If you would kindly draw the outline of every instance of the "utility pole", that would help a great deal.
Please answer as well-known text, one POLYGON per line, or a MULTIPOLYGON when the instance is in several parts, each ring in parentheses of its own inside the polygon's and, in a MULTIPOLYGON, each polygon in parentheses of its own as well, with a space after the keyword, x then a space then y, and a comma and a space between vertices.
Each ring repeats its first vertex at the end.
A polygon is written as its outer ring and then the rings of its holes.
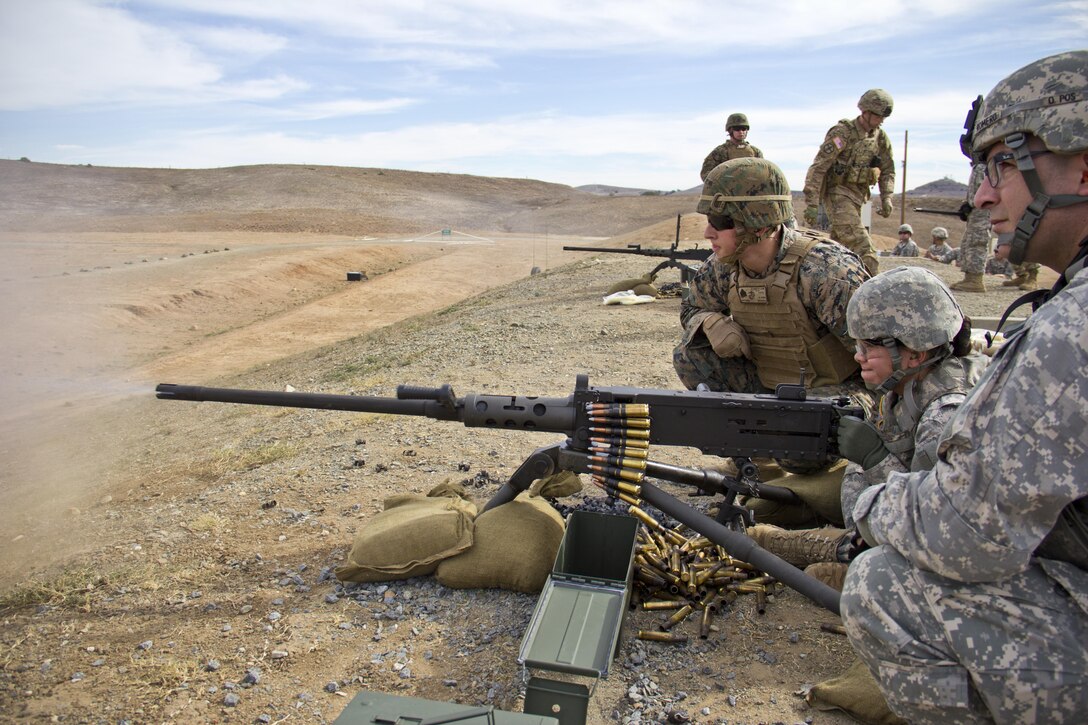
POLYGON ((907 158, 908 148, 909 130, 904 130, 904 146, 902 166, 902 177, 900 213, 900 225, 905 224, 905 214, 907 203, 906 191, 907 187, 907 158))

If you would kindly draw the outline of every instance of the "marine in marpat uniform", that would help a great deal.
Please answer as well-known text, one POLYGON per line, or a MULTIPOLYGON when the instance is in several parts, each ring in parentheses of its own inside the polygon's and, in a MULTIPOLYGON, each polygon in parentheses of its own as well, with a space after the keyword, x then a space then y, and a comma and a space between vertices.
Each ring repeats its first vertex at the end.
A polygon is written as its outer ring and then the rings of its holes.
POLYGON ((861 220, 861 208, 871 197, 871 186, 878 185, 881 202, 876 213, 888 218, 893 210, 895 171, 890 140, 880 125, 892 113, 893 103, 890 93, 882 89, 871 89, 862 95, 857 104, 861 114, 854 119, 842 119, 826 133, 825 139, 807 173, 804 190, 806 208, 804 214, 805 222, 812 227, 816 224, 819 204, 823 201, 831 222, 831 237, 856 253, 862 260, 871 275, 877 274, 879 268, 871 237, 861 220))
POLYGON ((987 210, 999 239, 1009 239, 1012 262, 1037 262, 1060 273, 1053 290, 1032 292, 1035 311, 997 352, 976 387, 954 415, 937 446, 937 465, 929 472, 897 473, 861 494, 853 512, 860 533, 872 547, 849 565, 842 600, 843 621, 852 644, 879 682, 892 710, 913 723, 1083 723, 1088 707, 1088 435, 1088 147, 1088 50, 1042 58, 1009 75, 973 107, 962 143, 975 162, 985 164, 986 178, 973 199, 976 207, 987 210))
POLYGON ((736 158, 744 158, 751 157, 762 158, 763 154, 760 149, 747 142, 747 136, 750 128, 747 116, 742 113, 733 113, 728 117, 725 128, 729 137, 727 141, 713 149, 705 159, 701 168, 700 179, 704 181, 711 170, 721 163, 736 158))
POLYGON ((780 168, 765 159, 748 158, 731 160, 718 166, 708 175, 696 210, 707 215, 708 223, 703 236, 710 241, 714 253, 695 274, 681 305, 682 340, 674 351, 674 366, 682 383, 692 390, 702 383, 712 390, 751 393, 773 393, 777 384, 806 382, 813 396, 851 396, 860 404, 871 408, 874 398, 863 384, 846 327, 846 304, 868 275, 859 259, 848 250, 817 233, 791 230, 792 210, 789 186, 780 168))

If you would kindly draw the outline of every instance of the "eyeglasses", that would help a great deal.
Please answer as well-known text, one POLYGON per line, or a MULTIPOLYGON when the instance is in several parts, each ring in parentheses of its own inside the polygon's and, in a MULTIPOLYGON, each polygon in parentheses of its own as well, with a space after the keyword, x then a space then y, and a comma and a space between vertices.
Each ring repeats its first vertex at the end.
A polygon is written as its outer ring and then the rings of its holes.
POLYGON ((875 349, 886 349, 882 339, 865 339, 863 340, 856 340, 856 346, 857 352, 864 357, 868 358, 871 352, 875 349))
MULTIPOLYGON (((1002 183, 1003 177, 1003 173, 1002 168, 1007 164, 1015 165, 1016 156, 1013 152, 1007 151, 1003 151, 995 154, 984 162, 984 175, 992 188, 996 188, 1002 183)), ((1028 158, 1033 158, 1045 154, 1052 153, 1048 150, 1044 149, 1039 151, 1032 152, 1028 154, 1028 158)))
POLYGON ((707 214, 707 218, 708 222, 715 230, 720 231, 730 230, 735 228, 734 220, 730 217, 722 215, 711 214, 707 214))

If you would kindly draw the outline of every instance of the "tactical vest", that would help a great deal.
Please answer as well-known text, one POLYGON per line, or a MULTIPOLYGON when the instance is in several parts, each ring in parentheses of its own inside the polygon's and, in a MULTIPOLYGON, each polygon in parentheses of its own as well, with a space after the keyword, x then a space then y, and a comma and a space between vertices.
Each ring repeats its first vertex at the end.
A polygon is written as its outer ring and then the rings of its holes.
POLYGON ((988 361, 981 356, 971 355, 963 358, 947 357, 921 380, 911 380, 905 388, 902 399, 894 391, 887 394, 881 399, 876 424, 887 449, 898 458, 907 470, 929 470, 937 463, 936 440, 927 449, 918 452, 923 458, 917 467, 911 466, 915 455, 915 430, 924 411, 944 397, 956 394, 962 395, 959 403, 979 380, 988 361))
POLYGON ((838 123, 846 127, 847 133, 843 133, 844 150, 835 161, 827 175, 827 186, 848 185, 864 187, 866 191, 879 180, 880 172, 879 164, 880 140, 884 130, 878 129, 876 134, 870 135, 863 133, 852 119, 843 119, 838 123))
POLYGON ((753 146, 749 142, 738 143, 730 139, 724 144, 725 148, 725 159, 730 160, 740 158, 755 157, 756 154, 753 146))
POLYGON ((821 333, 809 316, 798 294, 798 278, 802 261, 817 244, 823 243, 820 238, 797 234, 776 271, 765 278, 751 278, 740 264, 736 265, 735 284, 729 285, 728 300, 731 315, 748 333, 752 361, 756 365, 761 383, 772 391, 779 383, 797 383, 803 368, 805 385, 813 387, 840 383, 859 369, 852 350, 848 350, 836 336, 826 329, 821 333))

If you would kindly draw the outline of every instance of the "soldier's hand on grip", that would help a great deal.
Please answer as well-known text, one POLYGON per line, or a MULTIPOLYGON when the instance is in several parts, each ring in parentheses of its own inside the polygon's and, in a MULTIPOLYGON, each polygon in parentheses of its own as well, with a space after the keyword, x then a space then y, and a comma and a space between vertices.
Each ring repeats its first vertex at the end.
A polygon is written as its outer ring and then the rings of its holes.
POLYGON ((843 416, 839 419, 837 439, 840 456, 860 465, 867 470, 881 462, 889 453, 879 433, 873 424, 859 418, 851 416, 843 416))

